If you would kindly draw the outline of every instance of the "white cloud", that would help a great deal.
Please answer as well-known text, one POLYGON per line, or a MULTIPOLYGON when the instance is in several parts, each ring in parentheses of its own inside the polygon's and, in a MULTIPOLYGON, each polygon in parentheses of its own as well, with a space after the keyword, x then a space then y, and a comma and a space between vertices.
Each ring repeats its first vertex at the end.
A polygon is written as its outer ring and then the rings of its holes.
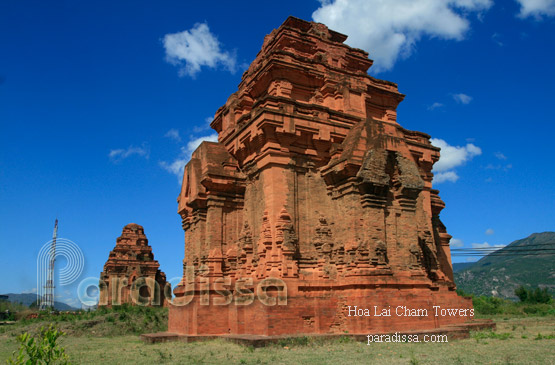
POLYGON ((185 157, 186 153, 184 152, 185 148, 182 147, 180 157, 176 158, 173 162, 169 163, 165 161, 160 161, 159 163, 162 168, 171 173, 177 176, 178 178, 182 178, 185 165, 189 159, 185 157))
POLYGON ((504 154, 500 152, 497 152, 494 154, 497 159, 502 160, 506 160, 507 158, 504 154))
POLYGON ((108 155, 112 162, 116 163, 120 162, 129 157, 135 155, 142 156, 148 159, 149 157, 149 148, 144 144, 140 147, 129 146, 127 149, 114 149, 110 151, 108 155))
POLYGON ((213 134, 207 136, 203 136, 196 138, 192 140, 187 143, 187 147, 186 149, 189 155, 204 141, 217 142, 218 138, 218 134, 217 133, 213 133, 213 134))
POLYGON ((441 148, 439 161, 435 163, 433 170, 435 172, 442 172, 450 170, 465 163, 474 157, 482 153, 481 149, 470 142, 465 146, 452 146, 442 139, 432 138, 431 141, 432 145, 441 148))
POLYGON ((502 245, 491 245, 487 242, 483 242, 485 243, 473 243, 471 244, 472 248, 483 249, 490 249, 492 250, 487 250, 487 252, 493 251, 497 251, 497 250, 502 248, 506 246, 502 245))
POLYGON ((464 244, 462 240, 454 238, 453 237, 450 241, 450 246, 453 247, 463 247, 464 244))
POLYGON ((438 102, 435 102, 426 109, 431 110, 435 110, 435 109, 443 107, 443 104, 438 102))
POLYGON ((457 102, 465 105, 470 103, 471 102, 473 98, 470 96, 463 93, 459 93, 457 94, 453 94, 453 99, 457 102))
POLYGON ((452 171, 448 171, 444 172, 434 173, 433 183, 441 183, 447 181, 456 182, 459 178, 459 177, 456 172, 452 171))
POLYGON ((501 47, 505 44, 499 40, 501 37, 502 36, 498 33, 494 33, 491 38, 493 42, 494 42, 499 46, 501 47))
POLYGON ((490 163, 484 167, 484 169, 489 170, 502 170, 506 172, 510 170, 513 167, 512 164, 508 164, 504 166, 500 164, 495 165, 490 163))
POLYGON ((64 303, 69 305, 75 308, 81 308, 82 303, 81 302, 78 298, 71 298, 63 301, 64 303))
POLYGON ((235 72, 236 64, 236 55, 227 51, 223 51, 220 47, 220 43, 217 38, 210 30, 206 23, 196 23, 192 29, 172 34, 166 34, 163 39, 163 42, 166 53, 166 60, 170 63, 180 67, 178 75, 183 76, 187 75, 193 77, 200 71, 203 66, 209 67, 214 69, 221 66, 231 72, 235 72))
POLYGON ((519 17, 523 18, 530 17, 535 17, 537 20, 543 16, 555 16, 555 0, 517 0, 521 7, 519 17))
POLYGON ((488 228, 485 232, 486 235, 492 235, 494 234, 494 230, 492 228, 488 228))
POLYGON ((491 247, 488 242, 483 242, 485 243, 472 243, 472 248, 487 248, 491 247))
POLYGON ((210 123, 213 121, 214 117, 206 117, 203 124, 196 126, 193 127, 193 132, 197 133, 200 132, 210 129, 210 123))
POLYGON ((171 129, 167 131, 164 137, 172 139, 178 142, 182 141, 178 130, 174 128, 171 129))
POLYGON ((443 140, 441 139, 432 138, 431 141, 432 145, 441 148, 439 161, 435 163, 433 168, 434 176, 433 183, 441 183, 447 181, 456 182, 459 178, 458 174, 452 170, 470 160, 474 157, 482 153, 481 149, 470 142, 465 146, 452 146, 443 140))
POLYGON ((178 157, 174 159, 174 161, 170 163, 165 161, 162 161, 159 163, 162 168, 171 173, 177 176, 179 184, 183 178, 184 168, 186 164, 190 159, 191 155, 198 146, 204 141, 217 142, 218 134, 214 133, 209 135, 195 138, 189 141, 186 146, 181 147, 178 157))
POLYGON ((480 12, 489 9, 493 2, 489 0, 398 0, 394 1, 376 0, 320 0, 321 6, 311 15, 314 20, 325 24, 331 29, 341 32, 349 36, 346 43, 352 46, 366 50, 375 62, 374 71, 379 72, 391 69, 399 58, 406 58, 414 51, 416 43, 424 36, 455 40, 462 40, 469 28, 468 14, 472 12, 480 12))

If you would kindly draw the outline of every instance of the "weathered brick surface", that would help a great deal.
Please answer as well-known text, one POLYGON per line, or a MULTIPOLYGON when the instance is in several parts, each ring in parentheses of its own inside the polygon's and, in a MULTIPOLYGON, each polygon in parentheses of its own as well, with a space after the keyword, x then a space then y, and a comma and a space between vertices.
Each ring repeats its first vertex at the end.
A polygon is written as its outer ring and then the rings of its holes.
POLYGON ((145 305, 165 305, 163 291, 166 284, 166 276, 159 268, 159 263, 155 259, 142 226, 132 223, 124 227, 121 236, 117 238, 116 247, 112 250, 101 274, 99 306, 109 306, 127 303, 145 305))
POLYGON ((449 250, 450 237, 438 216, 444 205, 432 185, 432 166, 439 158, 439 149, 432 146, 426 134, 405 129, 398 125, 396 107, 404 99, 395 83, 373 78, 366 73, 372 63, 366 52, 344 45, 346 36, 330 30, 326 26, 290 17, 281 26, 266 37, 261 50, 244 75, 238 89, 217 112, 211 125, 219 134, 217 143, 203 142, 195 152, 186 167, 177 207, 186 233, 184 279, 174 292, 178 299, 190 304, 170 306, 169 332, 194 335, 233 334, 277 335, 303 333, 359 333, 380 331, 429 329, 466 321, 470 317, 404 317, 348 317, 348 306, 369 309, 401 306, 433 312, 434 304, 446 308, 471 308, 472 301, 456 296, 449 250), (281 280, 271 295, 284 294, 286 288, 287 305, 265 305, 258 299, 247 305, 238 305, 234 299, 242 297, 235 285, 246 278, 253 281, 248 287, 253 290, 268 277, 281 280), (233 301, 229 305, 215 287, 223 283, 233 301))

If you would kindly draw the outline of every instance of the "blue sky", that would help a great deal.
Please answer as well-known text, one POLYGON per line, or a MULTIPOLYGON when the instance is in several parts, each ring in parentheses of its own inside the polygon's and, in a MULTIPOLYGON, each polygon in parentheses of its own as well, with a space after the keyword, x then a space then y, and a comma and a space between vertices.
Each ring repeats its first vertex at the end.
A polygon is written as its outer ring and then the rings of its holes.
MULTIPOLYGON (((376 62, 369 74, 396 82, 406 97, 398 109, 398 120, 404 128, 427 132, 443 149, 434 184, 447 206, 441 217, 458 248, 503 245, 536 232, 554 230, 555 192, 553 99, 555 94, 555 0, 425 0, 316 2, 281 1, 279 6, 263 2, 189 2, 103 1, 91 2, 0 1, 0 246, 1 292, 32 291, 36 286, 36 258, 41 247, 50 239, 55 218, 60 219, 59 236, 74 241, 84 253, 85 267, 80 279, 98 276, 124 225, 133 222, 143 225, 155 254, 168 278, 180 277, 184 250, 184 236, 177 212, 178 174, 199 140, 214 137, 206 122, 237 88, 242 73, 258 52, 265 37, 290 15, 326 23, 331 28, 349 35, 348 43, 366 50, 376 62)), ((75 298, 75 286, 59 288, 60 299, 69 301, 75 298)), ((463 257, 454 257, 454 262, 467 260, 463 257)))

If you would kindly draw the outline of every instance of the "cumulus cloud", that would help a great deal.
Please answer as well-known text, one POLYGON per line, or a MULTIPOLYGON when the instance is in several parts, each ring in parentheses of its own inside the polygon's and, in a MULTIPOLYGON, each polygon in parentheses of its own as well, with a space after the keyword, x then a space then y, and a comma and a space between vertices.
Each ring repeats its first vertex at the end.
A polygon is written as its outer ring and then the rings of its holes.
POLYGON ((555 0, 517 0, 521 7, 520 10, 519 17, 523 18, 532 17, 539 19, 543 16, 555 16, 555 0))
POLYGON ((235 72, 236 64, 236 57, 235 53, 222 50, 221 45, 217 38, 210 30, 206 23, 196 23, 192 29, 170 34, 166 34, 163 39, 167 62, 179 67, 179 75, 194 77, 201 69, 204 66, 215 69, 221 66, 231 72, 235 72))
POLYGON ((501 152, 495 152, 495 154, 494 154, 497 159, 501 160, 505 160, 508 158, 501 152))
POLYGON ((373 69, 377 72, 391 69, 399 58, 407 58, 415 49, 416 44, 423 36, 452 40, 462 40, 469 29, 468 15, 472 12, 479 13, 490 8, 493 0, 398 0, 394 1, 376 0, 320 0, 321 6, 311 15, 314 20, 325 24, 332 29, 343 33, 349 36, 346 43, 352 46, 366 50, 375 62, 373 69))
POLYGON ((167 131, 164 137, 177 141, 178 142, 182 141, 178 130, 173 128, 167 131))
POLYGON ((440 183, 448 181, 452 182, 456 182, 459 178, 459 177, 456 172, 452 171, 448 171, 444 172, 439 172, 434 174, 434 177, 433 182, 436 183, 440 183))
MULTIPOLYGON (((454 174, 449 174, 445 175, 452 177, 446 180, 455 181, 459 178, 452 179, 457 175, 451 170, 463 164, 482 153, 481 149, 470 142, 465 146, 451 146, 445 140, 433 138, 431 140, 432 145, 441 148, 440 157, 439 161, 435 163, 433 170, 434 173, 442 173, 453 172, 454 174)), ((435 180, 437 183, 437 174, 435 180)))
POLYGON ((464 104, 469 104, 472 100, 473 99, 471 96, 461 93, 457 93, 459 94, 453 94, 453 98, 457 103, 464 104))
POLYGON ((183 178, 184 168, 186 164, 190 159, 191 155, 194 151, 203 141, 207 141, 216 142, 218 137, 219 136, 215 133, 209 135, 193 138, 184 146, 180 147, 180 152, 176 158, 171 162, 162 161, 159 163, 162 168, 171 173, 177 176, 179 184, 183 178))
POLYGON ((122 161, 129 157, 135 155, 144 157, 148 159, 150 154, 148 147, 144 144, 140 147, 130 146, 126 149, 114 149, 110 151, 108 155, 112 162, 117 163, 122 161))
POLYGON ((473 243, 471 244, 472 248, 483 249, 490 249, 486 251, 488 252, 493 251, 497 251, 497 250, 502 248, 506 246, 502 245, 491 245, 487 242, 482 242, 484 243, 473 243))
POLYGON ((492 235, 494 234, 494 230, 492 228, 488 228, 485 232, 486 235, 492 235))
POLYGON ((456 238, 452 238, 450 241, 450 246, 453 247, 463 247, 464 244, 462 240, 456 238))

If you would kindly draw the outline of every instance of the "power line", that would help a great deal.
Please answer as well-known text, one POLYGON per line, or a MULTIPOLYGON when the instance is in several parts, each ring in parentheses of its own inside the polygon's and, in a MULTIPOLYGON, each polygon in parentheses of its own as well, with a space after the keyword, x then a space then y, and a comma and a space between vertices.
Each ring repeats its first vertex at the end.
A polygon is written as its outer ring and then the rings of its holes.
POLYGON ((515 252, 530 251, 532 252, 539 251, 554 250, 555 248, 531 248, 507 249, 496 247, 490 247, 486 248, 467 248, 455 249, 451 249, 452 252, 477 251, 475 252, 492 251, 496 251, 515 252))
POLYGON ((453 248, 451 251, 451 256, 518 256, 549 256, 555 254, 555 247, 552 246, 555 242, 546 242, 548 243, 526 245, 509 247, 508 246, 500 247, 486 247, 464 248, 453 248), (547 248, 544 246, 550 246, 547 248))
POLYGON ((452 256, 518 256, 522 257, 529 256, 545 256, 554 255, 555 251, 552 251, 548 252, 542 252, 540 253, 536 252, 514 253, 509 252, 505 253, 501 252, 494 252, 490 253, 476 252, 454 253, 453 252, 452 256))
POLYGON ((492 253, 488 254, 482 253, 456 253, 451 255, 452 257, 455 256, 461 257, 468 256, 484 256, 482 257, 489 256, 515 256, 513 257, 520 256, 520 257, 527 256, 546 256, 555 255, 555 251, 551 253, 535 253, 515 254, 509 254, 511 253, 504 254, 500 254, 492 253))
MULTIPOLYGON (((555 244, 555 242, 549 242, 551 243, 537 244, 530 245, 516 246, 498 246, 484 247, 462 248, 453 248, 452 251, 463 250, 489 250, 493 249, 498 250, 502 249, 505 250, 518 250, 523 249, 527 250, 529 246, 530 247, 545 246, 550 246, 554 244, 555 244)), ((537 250, 536 248, 532 248, 529 250, 537 250)))

